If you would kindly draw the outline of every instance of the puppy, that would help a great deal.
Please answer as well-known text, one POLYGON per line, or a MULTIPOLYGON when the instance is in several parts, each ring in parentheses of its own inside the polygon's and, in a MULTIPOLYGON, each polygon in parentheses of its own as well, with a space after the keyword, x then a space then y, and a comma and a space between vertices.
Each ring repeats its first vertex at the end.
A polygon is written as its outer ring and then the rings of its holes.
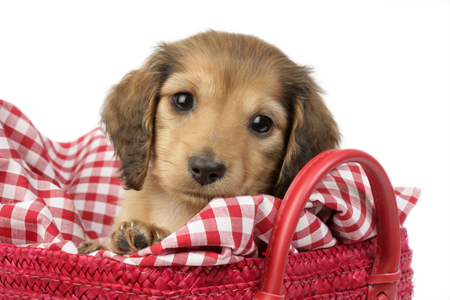
POLYGON ((128 192, 122 203, 122 212, 113 225, 110 237, 100 245, 86 241, 78 247, 81 254, 107 248, 119 254, 129 254, 157 243, 179 228, 201 210, 212 198, 242 195, 269 194, 282 198, 294 177, 308 161, 321 152, 338 146, 340 135, 336 124, 320 95, 321 90, 310 76, 310 69, 297 65, 277 48, 253 36, 212 31, 207 31, 177 42, 161 44, 140 69, 129 72, 109 93, 103 107, 102 120, 121 163, 120 176, 128 192))

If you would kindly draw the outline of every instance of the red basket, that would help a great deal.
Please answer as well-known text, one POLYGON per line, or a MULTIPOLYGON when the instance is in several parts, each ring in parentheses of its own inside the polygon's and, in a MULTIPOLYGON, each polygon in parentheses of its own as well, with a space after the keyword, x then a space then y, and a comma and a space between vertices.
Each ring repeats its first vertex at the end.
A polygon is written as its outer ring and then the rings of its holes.
POLYGON ((70 254, 60 251, 0 244, 0 298, 10 299, 142 299, 146 298, 159 299, 334 299, 410 299, 413 293, 411 264, 412 252, 409 248, 406 229, 400 230, 394 192, 388 177, 379 163, 372 156, 357 150, 331 150, 323 153, 311 161, 297 176, 287 193, 276 219, 265 258, 247 258, 235 264, 217 266, 137 267, 106 258, 70 254), (289 245, 301 212, 312 190, 325 174, 338 165, 347 162, 358 162, 367 174, 374 194, 378 234, 376 238, 348 245, 341 245, 330 248, 288 255, 289 245))

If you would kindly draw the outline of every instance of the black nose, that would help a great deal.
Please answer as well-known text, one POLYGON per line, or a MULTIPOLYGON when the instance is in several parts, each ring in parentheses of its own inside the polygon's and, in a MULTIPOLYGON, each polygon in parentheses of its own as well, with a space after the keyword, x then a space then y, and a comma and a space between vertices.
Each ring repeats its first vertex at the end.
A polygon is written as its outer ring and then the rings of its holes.
POLYGON ((220 179, 224 176, 226 169, 225 165, 216 161, 211 158, 207 158, 194 156, 189 160, 189 170, 195 180, 203 186, 210 184, 220 179))

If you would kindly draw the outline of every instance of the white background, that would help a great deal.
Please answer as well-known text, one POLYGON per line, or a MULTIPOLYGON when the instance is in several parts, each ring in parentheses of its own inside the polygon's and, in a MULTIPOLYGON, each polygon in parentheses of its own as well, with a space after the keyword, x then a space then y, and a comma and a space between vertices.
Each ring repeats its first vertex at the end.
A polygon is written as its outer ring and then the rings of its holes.
POLYGON ((98 125, 100 107, 107 90, 128 71, 139 66, 159 40, 171 41, 186 37, 208 28, 256 35, 277 46, 296 62, 314 67, 316 79, 326 92, 325 98, 339 124, 344 137, 342 148, 359 148, 372 154, 382 163, 396 186, 420 186, 423 190, 420 201, 406 222, 410 237, 410 245, 414 250, 413 267, 415 271, 415 299, 450 299, 450 211, 449 207, 450 163, 450 1, 444 1, 243 1, 169 1, 165 2, 115 1, 0 1, 0 98, 13 103, 27 114, 41 133, 57 141, 70 141, 86 133, 98 125))

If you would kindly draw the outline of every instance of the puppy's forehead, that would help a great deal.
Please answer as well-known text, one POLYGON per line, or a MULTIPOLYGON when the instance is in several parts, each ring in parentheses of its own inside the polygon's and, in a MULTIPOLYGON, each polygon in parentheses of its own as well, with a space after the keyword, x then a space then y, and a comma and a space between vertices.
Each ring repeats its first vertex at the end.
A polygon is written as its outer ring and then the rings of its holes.
POLYGON ((263 89, 267 93, 277 93, 280 85, 280 66, 288 59, 279 49, 255 37, 238 34, 231 34, 220 32, 206 32, 188 38, 172 44, 167 44, 160 49, 165 53, 164 57, 171 60, 170 65, 177 65, 175 72, 182 73, 187 81, 193 84, 200 82, 208 83, 211 87, 224 93, 229 93, 241 91, 245 88, 263 89))
POLYGON ((162 93, 172 92, 173 93, 182 91, 195 93, 198 97, 210 95, 208 96, 223 97, 224 102, 227 99, 245 99, 259 97, 278 99, 282 97, 282 91, 279 73, 277 69, 268 62, 264 62, 248 57, 248 60, 237 59, 228 53, 224 52, 216 55, 208 55, 197 53, 192 53, 188 56, 181 58, 179 64, 182 67, 170 75, 163 86, 162 93))
POLYGON ((229 98, 235 96, 246 94, 253 95, 258 94, 262 94, 268 97, 276 98, 281 97, 281 86, 279 82, 277 74, 268 72, 264 73, 249 73, 237 68, 232 72, 225 72, 211 65, 201 67, 193 65, 187 67, 181 71, 171 74, 163 85, 163 91, 172 91, 186 89, 185 91, 220 94, 229 98))

